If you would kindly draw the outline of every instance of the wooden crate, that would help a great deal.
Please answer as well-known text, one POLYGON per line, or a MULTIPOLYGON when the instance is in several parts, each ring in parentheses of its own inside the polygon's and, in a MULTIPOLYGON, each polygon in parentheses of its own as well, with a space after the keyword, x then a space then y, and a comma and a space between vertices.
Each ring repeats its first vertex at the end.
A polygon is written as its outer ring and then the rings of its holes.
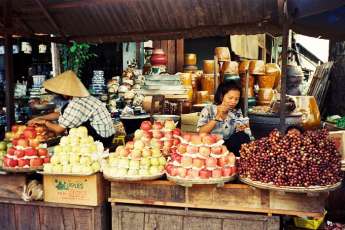
POLYGON ((90 176, 66 176, 48 175, 44 175, 43 179, 44 193, 44 201, 49 202, 82 205, 87 205, 96 206, 101 204, 105 201, 106 197, 106 190, 107 186, 105 186, 104 180, 101 174, 97 173, 90 176))
POLYGON ((217 187, 214 185, 195 185, 190 188, 183 187, 169 181, 159 180, 158 181, 128 182, 127 183, 115 182, 111 182, 111 197, 109 201, 115 203, 121 203, 178 207, 191 208, 221 210, 265 213, 270 215, 275 214, 303 216, 319 217, 322 216, 328 193, 321 193, 314 195, 291 193, 282 193, 268 190, 256 189, 244 184, 225 184, 224 187, 217 187))
POLYGON ((90 206, 81 206, 52 203, 38 202, 27 202, 9 199, 4 199, 0 198, 0 229, 13 230, 22 230, 35 229, 46 230, 50 229, 71 230, 90 230, 109 229, 110 223, 110 208, 105 204, 101 206, 94 207, 90 206))
POLYGON ((4 175, 0 175, 0 198, 2 198, 21 199, 21 195, 23 191, 24 185, 26 184, 27 178, 26 174, 22 173, 16 174, 14 174, 9 173, 4 175))
POLYGON ((145 206, 123 205, 118 205, 112 204, 112 230, 132 230, 151 229, 160 230, 164 229, 175 230, 211 230, 209 229, 216 230, 228 229, 235 230, 268 230, 279 229, 280 224, 279 217, 275 216, 271 216, 254 214, 243 214, 215 211, 210 212, 190 209, 176 208, 161 208, 145 206))

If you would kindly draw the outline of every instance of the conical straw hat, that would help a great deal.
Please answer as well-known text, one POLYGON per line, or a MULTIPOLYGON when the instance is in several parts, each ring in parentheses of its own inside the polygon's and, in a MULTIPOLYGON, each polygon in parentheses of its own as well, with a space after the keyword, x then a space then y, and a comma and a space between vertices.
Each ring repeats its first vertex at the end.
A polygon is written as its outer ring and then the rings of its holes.
POLYGON ((73 71, 69 70, 68 70, 59 75, 48 80, 43 83, 44 88, 55 93, 69 96, 82 97, 86 97, 90 95, 88 91, 73 71))

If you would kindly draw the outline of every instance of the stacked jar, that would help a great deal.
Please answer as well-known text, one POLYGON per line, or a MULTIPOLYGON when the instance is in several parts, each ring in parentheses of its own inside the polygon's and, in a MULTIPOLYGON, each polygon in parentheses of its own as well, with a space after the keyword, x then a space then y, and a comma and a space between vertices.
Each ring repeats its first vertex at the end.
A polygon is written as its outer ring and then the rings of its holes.
MULTIPOLYGON (((203 60, 203 73, 201 77, 201 91, 198 91, 197 94, 197 100, 198 104, 202 104, 204 100, 208 100, 207 101, 210 99, 210 95, 214 95, 214 85, 215 67, 216 67, 215 64, 214 60, 203 60)), ((217 77, 218 75, 218 73, 217 72, 217 77)), ((217 67, 216 70, 218 72, 217 70, 217 67)))
POLYGON ((197 58, 196 54, 192 53, 186 53, 184 56, 184 64, 183 69, 184 67, 184 72, 187 72, 192 73, 198 70, 196 63, 197 65, 197 58))
MULTIPOLYGON (((249 67, 250 61, 246 60, 244 60, 240 62, 239 67, 239 72, 242 90, 242 96, 244 99, 245 95, 246 75, 247 71, 249 71, 249 67)), ((256 104, 256 100, 254 92, 254 86, 255 80, 253 75, 249 74, 248 81, 248 89, 247 93, 248 99, 248 106, 253 106, 256 104)))
POLYGON ((164 72, 166 72, 167 58, 163 50, 164 49, 154 49, 151 56, 150 60, 151 66, 151 72, 154 74, 158 74, 164 72))

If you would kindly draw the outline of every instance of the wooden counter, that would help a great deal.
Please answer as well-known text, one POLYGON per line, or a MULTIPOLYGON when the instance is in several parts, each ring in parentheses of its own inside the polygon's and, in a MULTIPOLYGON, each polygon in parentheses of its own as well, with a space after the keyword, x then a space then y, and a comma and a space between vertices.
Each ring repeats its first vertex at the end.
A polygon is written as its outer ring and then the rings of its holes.
POLYGON ((301 216, 318 217, 322 216, 328 193, 307 194, 289 193, 284 193, 254 188, 244 184, 225 184, 224 187, 217 187, 214 185, 195 185, 190 188, 183 187, 169 181, 163 180, 155 181, 129 182, 124 183, 120 182, 111 182, 111 195, 108 201, 115 204, 120 203, 142 205, 167 206, 172 207, 202 209, 207 209, 259 213, 263 213, 267 215, 277 214, 286 215, 301 216))

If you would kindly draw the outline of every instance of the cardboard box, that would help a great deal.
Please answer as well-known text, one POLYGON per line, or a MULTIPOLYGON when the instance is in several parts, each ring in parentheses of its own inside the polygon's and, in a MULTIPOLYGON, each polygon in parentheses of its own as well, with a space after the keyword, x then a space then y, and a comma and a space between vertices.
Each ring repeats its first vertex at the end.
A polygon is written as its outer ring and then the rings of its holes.
POLYGON ((102 174, 99 173, 88 176, 71 176, 49 175, 44 175, 43 179, 44 193, 44 201, 47 202, 63 203, 70 204, 82 205, 97 206, 101 204, 105 201, 105 193, 103 184, 103 179, 102 174))
POLYGON ((181 130, 185 132, 197 132, 197 124, 199 117, 199 113, 191 113, 189 114, 182 114, 181 117, 181 130))
POLYGON ((345 161, 345 131, 333 131, 329 132, 330 137, 332 138, 335 143, 336 146, 338 151, 339 151, 342 157, 342 161, 345 161))

